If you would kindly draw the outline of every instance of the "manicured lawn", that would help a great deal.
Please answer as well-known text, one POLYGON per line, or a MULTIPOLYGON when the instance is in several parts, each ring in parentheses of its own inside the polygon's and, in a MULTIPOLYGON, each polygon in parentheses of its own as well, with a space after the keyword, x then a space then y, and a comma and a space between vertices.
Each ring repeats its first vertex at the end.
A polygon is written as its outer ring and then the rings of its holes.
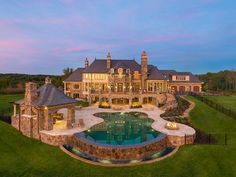
POLYGON ((236 95, 233 95, 229 96, 207 96, 207 98, 217 103, 222 105, 235 111, 236 111, 236 95))
MULTIPOLYGON (((0 115, 2 110, 7 110, 8 112, 10 107, 10 112, 12 112, 12 104, 11 104, 8 102, 12 102, 23 98, 25 96, 22 94, 13 94, 9 95, 0 95, 0 115)), ((6 113, 9 114, 11 113, 6 113)))
MULTIPOLYGON (((47 176, 54 177, 159 177, 173 176, 180 177, 207 177, 221 177, 225 176, 230 177, 236 176, 236 136, 230 137, 229 145, 190 145, 182 147, 180 149, 176 154, 162 161, 155 163, 146 165, 130 167, 100 167, 86 164, 72 158, 62 152, 59 148, 50 146, 29 138, 23 136, 8 124, 0 122, 0 177, 23 176, 33 176, 42 177, 47 176)), ((236 121, 229 117, 217 112, 203 103, 191 97, 187 97, 196 103, 196 107, 191 113, 192 121, 195 126, 207 132, 217 132, 222 133, 229 132, 236 132, 236 121)))

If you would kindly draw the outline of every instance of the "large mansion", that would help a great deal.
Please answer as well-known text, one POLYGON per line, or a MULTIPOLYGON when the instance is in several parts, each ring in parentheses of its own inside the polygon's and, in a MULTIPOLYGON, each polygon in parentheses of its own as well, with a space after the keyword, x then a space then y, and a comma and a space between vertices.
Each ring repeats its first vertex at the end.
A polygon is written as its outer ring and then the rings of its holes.
POLYGON ((111 105, 112 102, 126 102, 131 104, 129 100, 137 98, 139 102, 151 101, 157 95, 161 93, 186 92, 201 92, 201 83, 197 77, 190 72, 178 72, 174 70, 160 70, 155 66, 148 64, 148 56, 144 50, 141 55, 141 65, 135 59, 131 60, 111 59, 110 53, 108 53, 106 59, 95 59, 90 65, 87 57, 85 60, 85 68, 77 68, 69 77, 64 80, 64 92, 65 94, 74 98, 78 98, 87 99, 91 103, 98 101, 107 101, 111 105))

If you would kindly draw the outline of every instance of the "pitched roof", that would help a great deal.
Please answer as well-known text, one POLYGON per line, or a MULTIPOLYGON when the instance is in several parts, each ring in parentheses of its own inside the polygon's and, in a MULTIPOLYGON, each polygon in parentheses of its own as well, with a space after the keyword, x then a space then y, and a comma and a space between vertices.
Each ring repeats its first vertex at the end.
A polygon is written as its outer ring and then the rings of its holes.
POLYGON ((82 74, 85 69, 86 68, 78 68, 73 72, 72 73, 72 74, 67 77, 64 81, 67 82, 82 82, 82 74))
POLYGON ((52 84, 48 83, 49 84, 45 84, 38 89, 39 94, 39 98, 38 99, 34 104, 37 106, 54 106, 58 105, 69 104, 76 103, 77 101, 70 97, 64 94, 63 90, 61 90, 56 87, 52 84))
MULTIPOLYGON (((123 68, 124 70, 129 69, 130 69, 131 72, 137 71, 141 71, 141 66, 134 60, 128 60, 118 59, 115 59, 111 60, 111 68, 114 68, 115 72, 117 72, 118 68, 123 68)), ((86 69, 82 72, 87 73, 105 73, 109 72, 109 69, 107 69, 107 65, 106 61, 108 61, 105 59, 95 59, 91 65, 86 69)))
POLYGON ((157 67, 152 65, 148 65, 148 80, 167 80, 167 77, 166 79, 157 67))
MULTIPOLYGON (((37 91, 39 96, 38 95, 38 99, 33 102, 34 107, 35 106, 40 106, 38 107, 45 106, 49 106, 47 107, 61 105, 72 104, 77 102, 79 102, 74 99, 64 94, 64 92, 56 87, 52 84, 51 83, 47 83, 40 87, 37 91)), ((20 104, 24 103, 24 99, 22 99, 15 102, 16 104, 20 104)))
POLYGON ((185 83, 187 82, 192 83, 196 82, 194 83, 201 83, 201 82, 198 78, 198 77, 194 75, 190 72, 178 72, 174 70, 160 70, 160 71, 163 75, 165 77, 169 79, 169 82, 174 82, 172 83, 177 82, 181 82, 185 83), (173 81, 172 79, 172 75, 188 75, 189 77, 189 81, 173 81))

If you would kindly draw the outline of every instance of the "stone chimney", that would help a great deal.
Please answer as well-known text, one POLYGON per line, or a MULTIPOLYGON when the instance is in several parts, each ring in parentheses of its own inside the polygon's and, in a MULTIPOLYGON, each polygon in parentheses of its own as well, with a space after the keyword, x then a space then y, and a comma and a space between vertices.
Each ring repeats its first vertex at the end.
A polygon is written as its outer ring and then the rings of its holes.
POLYGON ((34 101, 38 98, 37 90, 37 86, 36 83, 31 82, 27 82, 29 83, 26 83, 25 88, 25 96, 24 101, 26 106, 31 106, 34 101))
POLYGON ((141 67, 142 81, 142 89, 146 89, 146 85, 145 85, 148 74, 148 57, 146 52, 144 50, 141 55, 141 67))
POLYGON ((45 84, 51 84, 51 80, 50 77, 47 76, 45 79, 45 84))
POLYGON ((111 67, 111 57, 110 52, 108 52, 107 57, 107 69, 110 69, 111 67))
POLYGON ((84 62, 85 64, 85 68, 86 70, 89 66, 89 63, 88 58, 85 58, 84 62))

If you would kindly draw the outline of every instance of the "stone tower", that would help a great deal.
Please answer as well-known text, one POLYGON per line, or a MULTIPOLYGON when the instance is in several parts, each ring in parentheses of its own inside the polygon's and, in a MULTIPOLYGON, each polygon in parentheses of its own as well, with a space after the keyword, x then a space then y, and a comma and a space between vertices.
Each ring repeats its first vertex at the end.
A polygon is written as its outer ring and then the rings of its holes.
POLYGON ((111 57, 110 52, 108 52, 107 57, 107 69, 110 69, 111 67, 111 57))
POLYGON ((35 109, 34 102, 37 101, 38 98, 37 87, 36 83, 30 82, 28 83, 26 83, 25 90, 24 106, 21 107, 21 115, 19 129, 23 134, 29 137, 33 137, 37 139, 39 139, 37 114, 35 109))
POLYGON ((37 87, 36 83, 30 82, 28 83, 26 83, 25 90, 25 98, 24 100, 25 106, 32 106, 32 104, 38 97, 37 91, 37 87))
POLYGON ((141 68, 142 82, 142 90, 146 89, 146 82, 148 74, 148 57, 146 52, 144 50, 141 55, 141 68))
POLYGON ((86 57, 84 61, 85 65, 85 69, 87 69, 89 65, 88 57, 87 59, 86 57))

